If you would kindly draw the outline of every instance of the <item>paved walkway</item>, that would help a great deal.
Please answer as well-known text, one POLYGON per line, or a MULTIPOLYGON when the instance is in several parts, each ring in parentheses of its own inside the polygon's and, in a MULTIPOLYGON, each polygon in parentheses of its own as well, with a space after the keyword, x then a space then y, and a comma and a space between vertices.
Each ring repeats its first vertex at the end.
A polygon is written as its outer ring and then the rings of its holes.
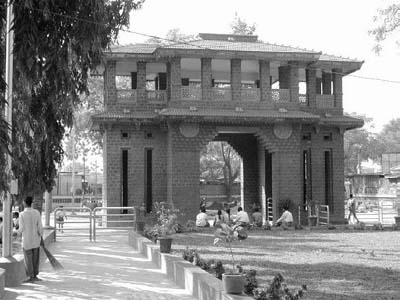
POLYGON ((58 237, 56 242, 49 247, 50 252, 63 264, 64 270, 54 272, 48 260, 41 264, 41 271, 39 276, 44 281, 33 283, 26 283, 16 288, 7 288, 4 299, 8 300, 17 299, 36 299, 45 300, 49 299, 60 300, 74 299, 78 300, 89 299, 98 300, 102 299, 113 300, 121 299, 134 300, 195 300, 187 292, 177 286, 150 261, 128 245, 128 236, 126 231, 122 232, 117 231, 107 236, 99 236, 96 242, 89 242, 87 236, 75 238, 69 237, 58 237))

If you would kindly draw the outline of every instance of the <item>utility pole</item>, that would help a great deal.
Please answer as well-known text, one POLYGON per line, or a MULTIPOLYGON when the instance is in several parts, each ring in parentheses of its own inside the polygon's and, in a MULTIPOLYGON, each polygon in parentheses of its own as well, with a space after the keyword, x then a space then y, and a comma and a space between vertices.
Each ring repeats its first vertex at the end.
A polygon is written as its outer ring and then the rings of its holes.
MULTIPOLYGON (((10 152, 12 149, 12 110, 13 66, 13 55, 14 33, 12 29, 11 30, 14 17, 13 14, 13 7, 10 0, 8 0, 7 3, 6 37, 6 72, 5 76, 6 86, 6 103, 4 113, 5 111, 5 119, 9 127, 8 133, 10 142, 9 146, 10 152)), ((12 255, 12 245, 11 234, 12 230, 11 223, 12 220, 11 215, 11 195, 10 191, 11 187, 11 170, 12 164, 11 155, 7 154, 7 167, 5 171, 9 177, 8 182, 9 191, 5 193, 3 201, 3 217, 2 248, 2 257, 8 257, 12 255)))

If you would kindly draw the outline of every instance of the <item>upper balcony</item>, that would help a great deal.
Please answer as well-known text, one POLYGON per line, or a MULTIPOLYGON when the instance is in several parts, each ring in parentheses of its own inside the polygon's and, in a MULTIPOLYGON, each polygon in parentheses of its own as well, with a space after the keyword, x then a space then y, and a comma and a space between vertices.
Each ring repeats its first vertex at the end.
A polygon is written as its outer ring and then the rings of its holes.
POLYGON ((363 62, 325 55, 318 52, 291 47, 274 45, 257 42, 256 38, 239 36, 239 40, 231 40, 232 35, 202 35, 202 40, 192 47, 186 44, 177 44, 166 46, 144 45, 124 47, 106 56, 107 63, 105 67, 106 96, 105 101, 108 108, 134 105, 134 107, 143 106, 151 109, 151 105, 168 106, 191 105, 211 107, 222 107, 234 106, 259 108, 287 107, 297 109, 305 109, 342 112, 342 77, 360 68, 363 62))

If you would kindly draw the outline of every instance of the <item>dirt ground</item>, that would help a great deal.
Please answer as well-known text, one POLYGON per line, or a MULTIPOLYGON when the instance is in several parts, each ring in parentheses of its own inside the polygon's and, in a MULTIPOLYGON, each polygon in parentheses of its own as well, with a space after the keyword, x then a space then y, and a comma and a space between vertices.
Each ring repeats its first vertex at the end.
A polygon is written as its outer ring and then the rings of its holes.
MULTIPOLYGON (((290 288, 299 288, 303 283, 307 285, 308 290, 304 299, 319 300, 359 299, 366 300, 400 300, 400 231, 364 231, 342 230, 301 230, 297 231, 250 231, 247 239, 242 242, 235 242, 234 247, 235 260, 241 263, 245 269, 256 269, 259 286, 267 285, 277 272, 282 274, 290 288)), ((229 262, 228 250, 222 245, 213 246, 214 236, 213 231, 209 229, 201 232, 186 233, 174 235, 173 248, 173 254, 179 255, 188 246, 193 249, 197 249, 201 257, 205 259, 221 259, 225 264, 229 262)))

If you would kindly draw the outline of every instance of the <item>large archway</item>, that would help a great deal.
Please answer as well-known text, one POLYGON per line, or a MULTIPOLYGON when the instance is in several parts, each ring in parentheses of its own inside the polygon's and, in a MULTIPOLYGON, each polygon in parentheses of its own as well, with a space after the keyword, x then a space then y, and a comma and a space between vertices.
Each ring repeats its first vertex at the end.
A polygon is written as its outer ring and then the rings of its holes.
MULTIPOLYGON (((237 206, 242 206, 247 212, 251 213, 256 208, 261 209, 263 216, 264 223, 268 220, 272 220, 274 209, 268 210, 267 198, 273 199, 273 194, 272 153, 266 150, 254 132, 245 132, 237 130, 220 130, 211 143, 225 143, 233 149, 241 159, 240 174, 237 178, 240 182, 236 181, 231 187, 228 187, 229 182, 224 178, 211 183, 214 187, 214 192, 220 193, 225 191, 226 195, 220 195, 219 198, 214 196, 207 199, 212 199, 213 203, 213 208, 222 208, 233 203, 237 206)), ((204 194, 199 196, 204 199, 204 194)), ((211 187, 207 188, 212 191, 211 187)))

